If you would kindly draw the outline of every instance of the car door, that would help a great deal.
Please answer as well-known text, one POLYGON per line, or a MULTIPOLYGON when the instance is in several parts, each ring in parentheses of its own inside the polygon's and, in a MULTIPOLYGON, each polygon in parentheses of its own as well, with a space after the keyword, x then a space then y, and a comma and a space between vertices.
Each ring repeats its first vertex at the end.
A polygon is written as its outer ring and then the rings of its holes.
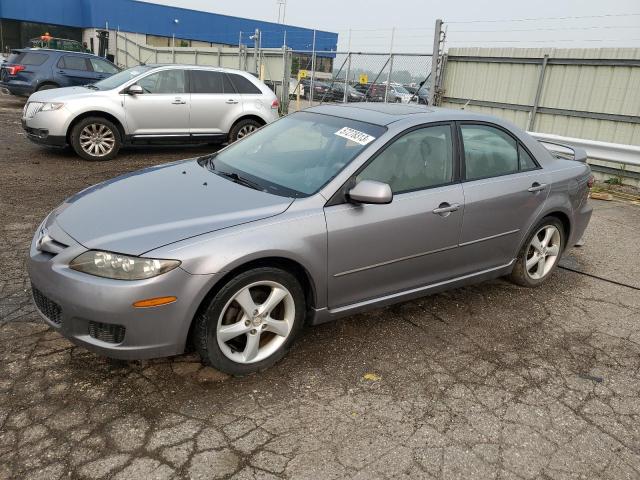
POLYGON ((90 64, 86 56, 76 55, 63 55, 58 61, 54 68, 58 83, 62 86, 69 86, 84 85, 95 82, 90 64))
POLYGON ((547 176, 523 145, 510 133, 497 125, 482 123, 459 123, 463 159, 465 208, 460 244, 460 255, 476 272, 505 265, 515 258, 520 244, 545 201, 549 192, 547 176))
POLYGON ((464 201, 461 185, 457 181, 455 148, 453 142, 453 127, 447 123, 416 128, 403 134, 388 145, 355 176, 354 184, 362 180, 375 180, 389 184, 394 194, 392 202, 386 205, 359 205, 345 202, 325 207, 328 236, 328 300, 330 308, 337 308, 441 281, 458 276, 461 268, 455 253, 458 243, 462 221, 464 201))
POLYGON ((184 69, 171 69, 167 70, 156 71, 137 80, 136 84, 143 88, 143 93, 134 95, 123 94, 127 128, 131 135, 136 137, 155 138, 159 139, 185 136, 189 135, 190 98, 186 84, 187 80, 184 69))
POLYGON ((207 136, 227 134, 235 120, 241 116, 243 109, 242 98, 236 91, 228 77, 224 72, 208 70, 188 70, 190 77, 190 96, 191 100, 190 123, 190 131, 193 136, 207 136))

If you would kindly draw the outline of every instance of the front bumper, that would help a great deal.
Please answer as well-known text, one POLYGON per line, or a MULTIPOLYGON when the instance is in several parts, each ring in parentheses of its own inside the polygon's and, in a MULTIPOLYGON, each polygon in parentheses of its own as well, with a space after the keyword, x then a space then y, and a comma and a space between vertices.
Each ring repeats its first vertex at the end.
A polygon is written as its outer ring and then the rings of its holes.
POLYGON ((49 129, 29 127, 25 119, 22 119, 22 126, 28 139, 36 144, 57 147, 64 147, 67 143, 65 136, 50 135, 49 129))
POLYGON ((49 236, 67 247, 56 255, 38 250, 36 246, 37 237, 32 241, 28 263, 28 272, 32 283, 35 303, 40 314, 48 324, 74 343, 105 356, 127 360, 171 356, 184 352, 190 325, 200 303, 210 288, 213 275, 192 275, 179 268, 154 278, 138 281, 122 281, 96 277, 69 269, 68 262, 87 249, 71 238, 54 222, 47 225, 49 236), (178 297, 176 302, 158 307, 148 308, 135 308, 131 305, 138 300, 171 295, 178 297))

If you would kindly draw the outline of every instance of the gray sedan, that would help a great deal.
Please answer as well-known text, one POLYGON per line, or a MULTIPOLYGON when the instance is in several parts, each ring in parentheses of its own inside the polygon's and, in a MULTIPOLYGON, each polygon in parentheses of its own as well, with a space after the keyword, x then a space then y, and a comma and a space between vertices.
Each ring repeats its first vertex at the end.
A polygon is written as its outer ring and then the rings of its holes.
POLYGON ((579 241, 592 215, 587 199, 592 177, 584 158, 569 159, 554 157, 538 142, 513 125, 496 118, 466 112, 405 105, 361 104, 321 106, 290 115, 211 155, 145 169, 89 188, 66 200, 43 221, 32 242, 28 264, 35 303, 47 323, 74 342, 106 356, 127 359, 176 355, 194 347, 205 363, 237 376, 264 369, 283 357, 305 324, 318 324, 358 312, 505 275, 521 286, 535 287, 551 276, 564 250, 579 241))

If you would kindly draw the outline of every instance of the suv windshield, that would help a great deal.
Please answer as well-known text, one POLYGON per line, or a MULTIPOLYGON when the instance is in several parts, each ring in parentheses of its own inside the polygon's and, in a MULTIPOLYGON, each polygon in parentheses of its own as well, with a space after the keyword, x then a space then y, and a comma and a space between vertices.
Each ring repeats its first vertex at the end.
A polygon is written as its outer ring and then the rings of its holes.
POLYGON ((154 67, 141 65, 139 66, 133 67, 115 74, 92 85, 100 90, 110 90, 119 87, 130 80, 151 69, 154 67))
POLYGON ((386 131, 385 127, 328 115, 305 112, 299 112, 287 116, 231 145, 213 156, 201 158, 201 165, 230 178, 243 179, 270 193, 291 197, 305 197, 315 193, 334 177, 374 140, 386 131))

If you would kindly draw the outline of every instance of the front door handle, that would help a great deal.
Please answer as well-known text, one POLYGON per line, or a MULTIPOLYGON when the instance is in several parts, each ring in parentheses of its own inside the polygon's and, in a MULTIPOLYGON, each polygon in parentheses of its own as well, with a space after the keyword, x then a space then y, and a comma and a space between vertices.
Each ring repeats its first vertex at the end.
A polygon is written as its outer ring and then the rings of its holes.
POLYGON ((535 193, 543 190, 548 186, 545 184, 541 184, 537 182, 535 182, 528 188, 528 192, 535 193))
POLYGON ((447 216, 451 213, 458 210, 460 207, 460 205, 456 203, 450 204, 447 202, 443 202, 437 208, 432 211, 432 213, 437 214, 443 216, 447 216))
POLYGON ((176 98, 172 103, 173 104, 186 104, 186 101, 180 98, 176 98))
POLYGON ((237 100, 233 99, 229 99, 225 102, 228 104, 237 104, 240 102, 237 100))

